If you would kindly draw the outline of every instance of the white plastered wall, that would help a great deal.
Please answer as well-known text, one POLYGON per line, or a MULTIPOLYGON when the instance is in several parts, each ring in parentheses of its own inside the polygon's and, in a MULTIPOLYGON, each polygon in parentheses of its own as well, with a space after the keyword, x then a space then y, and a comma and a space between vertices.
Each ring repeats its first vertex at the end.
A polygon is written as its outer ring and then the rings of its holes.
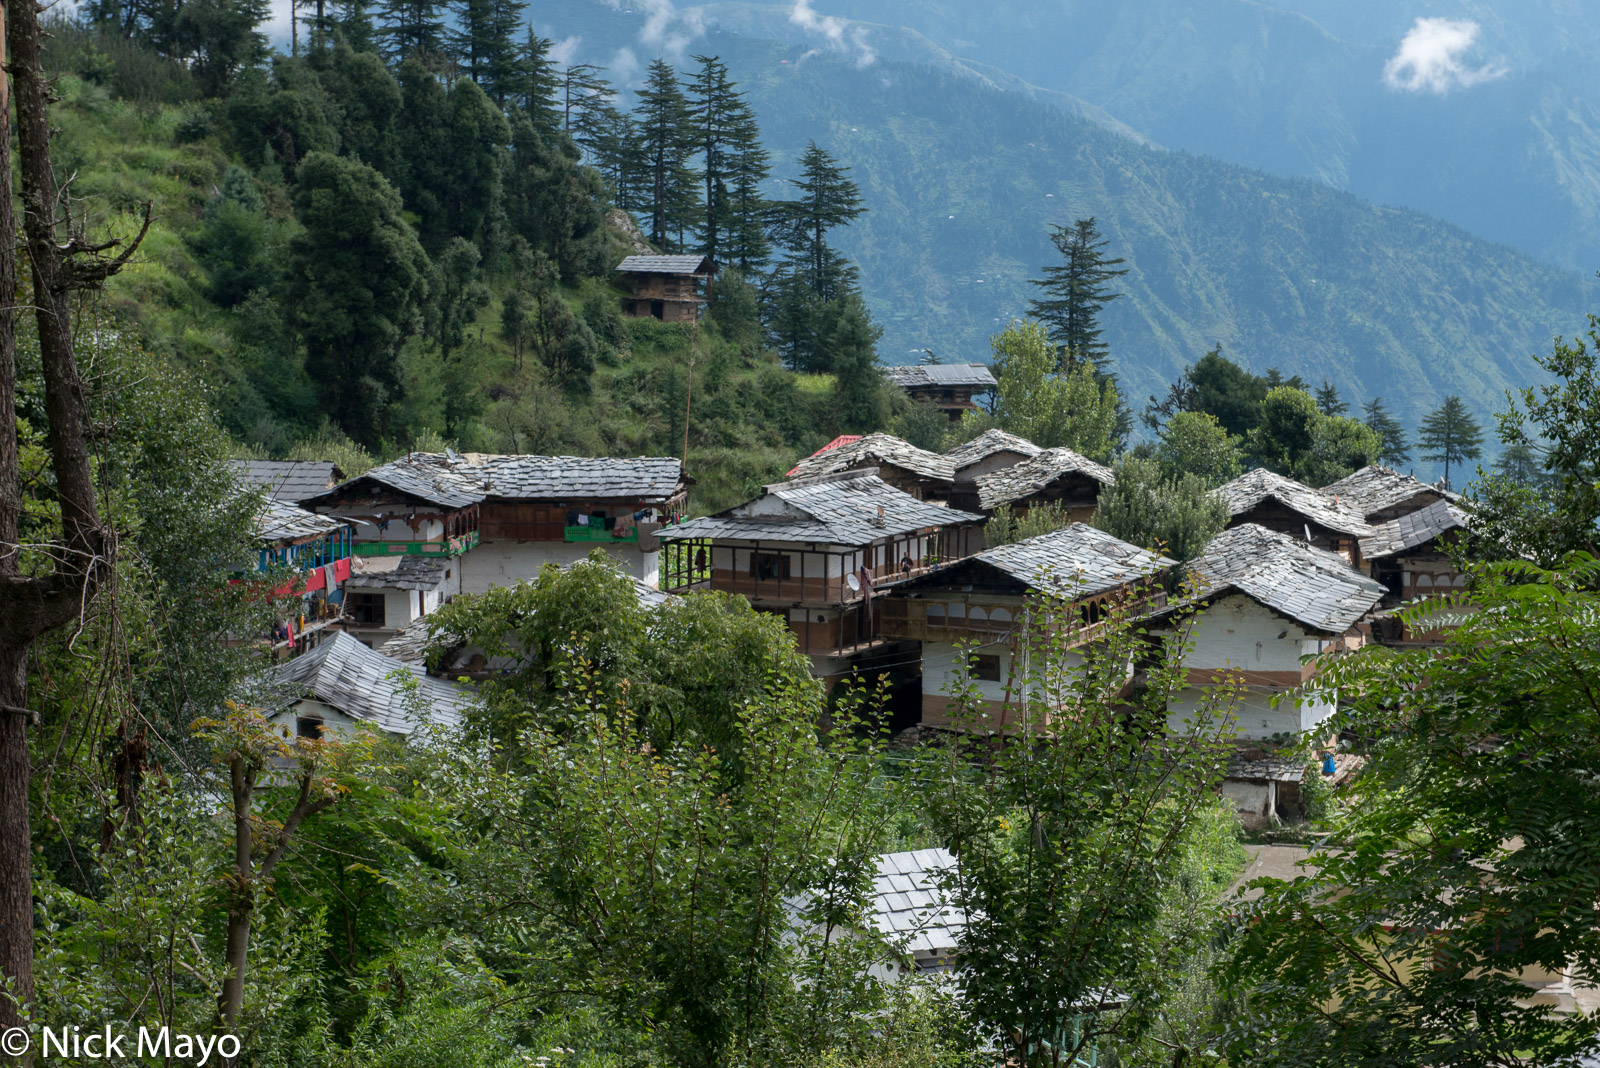
POLYGON ((460 592, 477 594, 497 587, 535 578, 546 563, 565 566, 585 559, 594 548, 603 548, 628 575, 641 579, 653 586, 659 582, 659 553, 641 552, 634 543, 484 541, 458 559, 461 577, 460 592))

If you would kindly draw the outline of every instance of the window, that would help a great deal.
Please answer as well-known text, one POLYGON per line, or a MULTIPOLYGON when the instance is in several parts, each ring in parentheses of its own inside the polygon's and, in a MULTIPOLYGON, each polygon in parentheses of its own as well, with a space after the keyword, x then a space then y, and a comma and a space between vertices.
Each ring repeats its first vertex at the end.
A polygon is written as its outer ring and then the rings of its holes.
POLYGON ((322 720, 309 717, 297 717, 296 724, 298 738, 315 740, 322 738, 324 731, 324 724, 322 720))
POLYGON ((970 659, 970 675, 973 680, 997 682, 1001 681, 1000 657, 996 654, 974 655, 970 659))
POLYGON ((355 625, 381 627, 386 626, 385 607, 385 594, 360 591, 347 591, 345 598, 346 611, 355 625))
POLYGON ((758 580, 779 580, 791 578, 790 559, 785 553, 752 553, 751 562, 751 576, 758 580))

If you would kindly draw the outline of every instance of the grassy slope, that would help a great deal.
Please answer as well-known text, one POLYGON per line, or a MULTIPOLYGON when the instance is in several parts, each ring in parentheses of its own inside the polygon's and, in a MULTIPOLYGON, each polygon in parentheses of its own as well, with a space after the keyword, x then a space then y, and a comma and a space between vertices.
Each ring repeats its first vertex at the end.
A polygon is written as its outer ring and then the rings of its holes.
MULTIPOLYGON (((714 510, 747 498, 833 434, 829 382, 792 375, 763 353, 730 344, 710 325, 691 340, 680 328, 648 321, 624 321, 597 366, 589 396, 565 394, 534 361, 516 362, 498 326, 503 285, 497 282, 465 352, 481 409, 453 439, 463 449, 618 455, 678 455, 683 447, 684 382, 691 353, 695 360, 689 468, 698 480, 693 503, 697 510, 714 510)), ((101 300, 118 319, 135 327, 149 346, 202 373, 246 450, 283 453, 297 436, 317 438, 317 427, 284 429, 271 416, 282 395, 308 389, 292 354, 264 356, 237 340, 250 337, 253 326, 242 314, 219 309, 204 297, 206 278, 184 240, 198 231, 205 205, 230 162, 219 136, 180 145, 176 134, 182 110, 113 100, 101 89, 66 76, 60 80, 57 155, 63 174, 77 172, 72 194, 85 200, 98 228, 131 233, 139 205, 150 199, 157 219, 137 265, 114 280, 101 300), (281 365, 278 377, 256 391, 244 380, 251 360, 281 365)), ((387 454, 433 439, 443 423, 437 358, 413 344, 404 355, 410 391, 405 413, 410 441, 390 443, 387 454)), ((261 183, 270 214, 278 218, 278 241, 286 241, 294 225, 283 186, 261 183)), ((610 299, 618 294, 593 280, 567 295, 577 311, 580 296, 598 288, 610 299)))

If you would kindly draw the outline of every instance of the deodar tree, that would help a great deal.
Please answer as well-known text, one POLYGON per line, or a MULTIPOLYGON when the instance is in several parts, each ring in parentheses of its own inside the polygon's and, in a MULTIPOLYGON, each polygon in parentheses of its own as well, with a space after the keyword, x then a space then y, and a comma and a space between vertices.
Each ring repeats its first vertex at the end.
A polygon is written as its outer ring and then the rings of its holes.
POLYGON ((24 494, 18 447, 16 335, 19 275, 16 258, 8 95, 0 77, 0 235, 0 291, 8 301, 0 316, 0 618, 5 621, 0 630, 0 973, 10 996, 0 996, 0 1031, 18 1024, 33 995, 33 912, 30 865, 30 765, 28 739, 27 656, 36 639, 79 618, 113 572, 117 538, 100 521, 84 390, 74 353, 73 295, 97 287, 127 263, 149 227, 149 211, 138 235, 112 257, 120 242, 93 243, 63 210, 51 164, 50 88, 42 69, 39 9, 29 0, 8 3, 5 13, 17 110, 17 172, 21 177, 24 245, 29 261, 30 293, 39 339, 50 464, 60 523, 44 540, 23 544, 22 515, 24 494), (60 241, 60 227, 68 229, 67 241, 60 241))

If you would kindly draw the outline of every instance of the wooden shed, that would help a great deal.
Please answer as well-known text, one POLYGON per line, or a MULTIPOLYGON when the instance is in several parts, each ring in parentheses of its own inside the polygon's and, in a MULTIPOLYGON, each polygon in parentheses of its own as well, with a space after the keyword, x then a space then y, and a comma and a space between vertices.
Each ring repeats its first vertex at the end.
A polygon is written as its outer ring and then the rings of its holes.
POLYGON ((667 322, 698 322, 700 309, 708 294, 702 292, 701 282, 714 276, 715 268, 710 258, 691 255, 632 255, 622 261, 616 270, 628 278, 633 293, 623 301, 623 311, 628 317, 653 318, 667 322))

